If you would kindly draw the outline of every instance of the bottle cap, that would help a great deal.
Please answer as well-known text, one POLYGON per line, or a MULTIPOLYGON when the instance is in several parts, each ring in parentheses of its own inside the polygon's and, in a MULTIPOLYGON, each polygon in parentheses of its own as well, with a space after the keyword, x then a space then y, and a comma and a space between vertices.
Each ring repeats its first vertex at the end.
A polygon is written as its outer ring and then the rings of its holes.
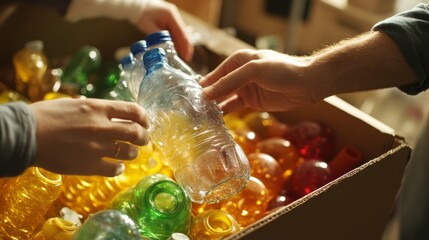
POLYGON ((141 53, 144 53, 147 49, 147 44, 145 40, 141 40, 132 44, 130 48, 131 52, 132 53, 134 57, 141 53))
POLYGON ((148 47, 156 45, 170 41, 172 41, 171 35, 170 34, 168 30, 165 30, 157 32, 147 35, 145 39, 148 47))
POLYGON ((167 62, 165 50, 161 48, 155 48, 146 52, 143 57, 143 61, 144 63, 145 69, 147 69, 153 65, 159 62, 167 62))
POLYGON ((25 48, 30 49, 35 51, 39 51, 39 52, 43 51, 44 45, 43 41, 41 40, 34 40, 26 42, 25 47, 25 48))
POLYGON ((133 64, 133 58, 132 54, 129 54, 125 56, 119 61, 121 66, 123 67, 133 64))

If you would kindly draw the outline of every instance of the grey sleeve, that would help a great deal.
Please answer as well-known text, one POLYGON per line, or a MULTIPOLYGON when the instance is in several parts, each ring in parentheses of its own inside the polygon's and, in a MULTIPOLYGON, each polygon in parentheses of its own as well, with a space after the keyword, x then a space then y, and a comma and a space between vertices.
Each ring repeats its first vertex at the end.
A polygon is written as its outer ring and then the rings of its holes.
POLYGON ((12 103, 0 104, 0 177, 9 176, 16 176, 23 172, 26 168, 30 166, 36 155, 36 126, 34 114, 26 103, 22 102, 14 102, 12 103))
POLYGON ((412 9, 395 15, 380 22, 373 26, 372 30, 386 33, 396 42, 409 65, 416 72, 418 79, 417 83, 411 85, 398 87, 399 89, 411 95, 415 95, 429 88, 429 4, 420 3, 412 9))

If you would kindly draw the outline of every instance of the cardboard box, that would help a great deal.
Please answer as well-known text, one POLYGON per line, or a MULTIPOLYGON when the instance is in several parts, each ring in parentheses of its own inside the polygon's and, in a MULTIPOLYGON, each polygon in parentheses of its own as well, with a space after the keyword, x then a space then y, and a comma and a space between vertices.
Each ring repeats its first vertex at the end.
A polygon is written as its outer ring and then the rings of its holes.
MULTIPOLYGON (((336 97, 331 97, 315 105, 285 113, 274 113, 279 119, 289 123, 297 123, 304 120, 316 120, 330 125, 335 131, 339 147, 346 145, 358 147, 363 153, 366 163, 359 167, 295 202, 274 212, 226 239, 326 239, 335 240, 352 239, 361 240, 380 239, 394 207, 395 199, 411 149, 403 139, 395 134, 394 130, 336 97)), ((116 48, 129 45, 135 41, 142 39, 144 36, 127 23, 105 19, 99 19, 72 24, 65 22, 51 10, 43 8, 24 5, 20 6, 0 6, 0 34, 3 43, 0 47, 0 64, 10 62, 12 54, 22 47, 26 40, 43 39, 48 58, 73 53, 84 44, 92 44, 101 50, 103 57, 112 57, 116 48)), ((186 20, 200 36, 199 41, 208 69, 213 69, 225 58, 238 49, 252 47, 212 27, 183 12, 186 20)))

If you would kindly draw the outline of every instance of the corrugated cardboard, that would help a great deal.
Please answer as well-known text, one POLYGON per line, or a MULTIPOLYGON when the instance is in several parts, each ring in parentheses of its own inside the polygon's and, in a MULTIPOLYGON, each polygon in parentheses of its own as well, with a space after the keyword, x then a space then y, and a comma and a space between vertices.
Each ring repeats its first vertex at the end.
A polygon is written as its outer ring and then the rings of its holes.
MULTIPOLYGON (((357 147, 363 152, 366 163, 320 189, 269 215, 227 239, 322 239, 337 240, 352 239, 361 240, 380 239, 393 208, 395 199, 405 167, 412 150, 401 137, 395 135, 394 130, 376 120, 336 97, 332 97, 315 105, 286 113, 274 113, 278 118, 288 123, 295 123, 305 120, 313 120, 325 123, 334 129, 339 146, 349 145, 357 147)), ((104 19, 85 21, 75 24, 67 23, 52 10, 31 6, 0 5, 0 33, 2 45, 0 47, 0 63, 10 62, 12 54, 18 50, 29 40, 40 39, 45 42, 45 51, 49 57, 71 54, 84 44, 92 44, 101 50, 103 57, 112 57, 117 47, 128 46, 135 41, 142 39, 144 36, 128 23, 104 19)), ((238 49, 252 47, 184 13, 186 20, 196 32, 201 33, 200 43, 205 49, 208 68, 213 69, 225 58, 238 49)))

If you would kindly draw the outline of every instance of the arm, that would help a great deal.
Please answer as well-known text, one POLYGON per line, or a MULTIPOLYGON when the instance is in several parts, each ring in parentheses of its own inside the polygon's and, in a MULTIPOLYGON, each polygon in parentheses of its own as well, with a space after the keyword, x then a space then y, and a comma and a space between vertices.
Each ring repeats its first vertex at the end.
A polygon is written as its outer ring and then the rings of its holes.
MULTIPOLYGON (((310 104, 332 95, 343 93, 391 87, 426 86, 420 87, 420 91, 426 89, 428 84, 428 61, 429 38, 427 30, 429 26, 427 4, 424 9, 418 8, 411 11, 423 11, 416 17, 409 19, 413 27, 404 30, 408 37, 413 34, 407 31, 419 32, 418 39, 403 44, 389 34, 382 32, 383 28, 377 28, 373 31, 351 39, 347 39, 313 54, 311 56, 297 57, 265 50, 245 50, 239 51, 228 58, 217 68, 202 79, 201 84, 204 88, 204 96, 208 99, 217 100, 221 108, 226 113, 247 107, 259 110, 276 111, 283 111, 310 104), (408 48, 415 48, 412 62, 403 52, 409 52, 408 48), (421 74, 422 70, 427 74, 421 74)), ((399 19, 396 23, 400 29, 404 29, 399 19)))

